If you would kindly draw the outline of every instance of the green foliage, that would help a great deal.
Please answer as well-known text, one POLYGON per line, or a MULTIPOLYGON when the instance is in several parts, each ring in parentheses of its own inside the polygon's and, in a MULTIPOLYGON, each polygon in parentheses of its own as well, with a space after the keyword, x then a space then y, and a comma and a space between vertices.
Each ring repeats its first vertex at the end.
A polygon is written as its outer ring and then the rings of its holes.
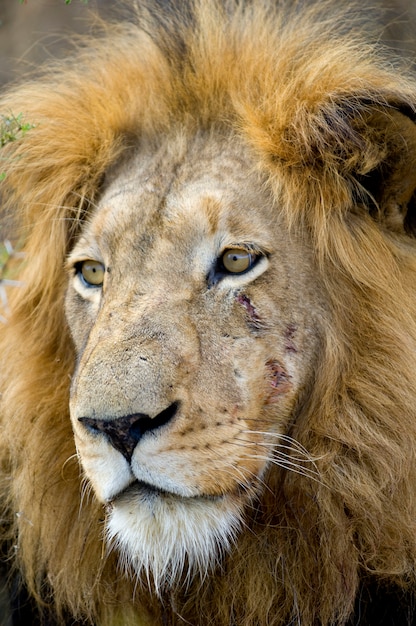
MULTIPOLYGON (((0 117, 0 148, 4 147, 5 145, 22 137, 30 130, 35 127, 34 125, 23 120, 23 114, 21 112, 16 116, 12 114, 8 116, 1 114, 0 117)), ((0 183, 5 177, 5 172, 0 172, 0 183)))
POLYGON ((8 289, 15 287, 19 287, 22 283, 14 278, 17 272, 17 270, 24 256, 22 252, 17 251, 9 240, 5 240, 4 242, 0 241, 0 323, 7 323, 7 317, 10 312, 8 304, 8 289))
POLYGON ((20 282, 14 279, 21 262, 25 255, 18 249, 22 247, 20 241, 15 244, 13 244, 7 239, 3 241, 0 240, 0 290, 4 285, 9 286, 17 286, 21 284, 20 282))
POLYGON ((1 242, 0 243, 0 281, 3 276, 3 272, 9 258, 10 258, 10 254, 5 244, 1 242))
POLYGON ((8 116, 4 115, 0 115, 0 148, 8 143, 20 138, 25 135, 26 132, 34 127, 34 125, 23 121, 23 113, 19 113, 17 116, 13 115, 8 116))

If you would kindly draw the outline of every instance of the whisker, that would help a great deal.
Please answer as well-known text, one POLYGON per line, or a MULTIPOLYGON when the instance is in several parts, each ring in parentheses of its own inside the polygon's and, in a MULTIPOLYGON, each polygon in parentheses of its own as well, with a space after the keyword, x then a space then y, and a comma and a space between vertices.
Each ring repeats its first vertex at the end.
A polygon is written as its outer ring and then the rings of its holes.
POLYGON ((305 447, 293 438, 287 435, 276 433, 271 433, 266 431, 244 430, 243 434, 261 435, 266 438, 276 439, 278 441, 268 441, 252 442, 236 437, 233 442, 234 445, 250 450, 250 448, 265 449, 270 453, 266 455, 262 455, 254 452, 246 452, 246 459, 258 459, 275 465, 288 471, 291 471, 322 484, 320 478, 320 472, 315 462, 320 458, 313 458, 309 453, 305 447))
POLYGON ((91 484, 86 477, 83 477, 81 481, 80 503, 79 506, 79 515, 80 515, 85 502, 87 502, 88 503, 93 494, 92 486, 91 484))
POLYGON ((323 459, 326 455, 312 456, 310 452, 298 441, 292 437, 288 435, 276 433, 272 433, 265 431, 245 430, 247 431, 241 431, 248 434, 259 434, 266 437, 274 437, 280 441, 278 442, 270 442, 264 441, 257 444, 266 447, 270 447, 276 449, 286 449, 302 456, 301 458, 295 457, 293 459, 302 462, 308 462, 315 466, 318 473, 320 473, 316 465, 316 462, 323 459), (285 443, 280 443, 281 439, 285 443))
POLYGON ((285 457, 277 458, 271 455, 270 457, 256 454, 247 454, 245 459, 255 459, 262 460, 269 463, 273 464, 283 469, 288 470, 304 477, 312 480, 320 484, 323 484, 321 480, 318 477, 320 476, 319 472, 303 466, 297 463, 290 461, 289 457, 285 457))
POLYGON ((286 450, 297 454, 301 453, 303 456, 292 456, 292 460, 301 462, 314 464, 317 459, 310 457, 305 450, 305 452, 293 446, 278 443, 266 442, 255 442, 255 444, 251 444, 251 443, 236 437, 234 441, 241 441, 243 447, 248 446, 255 445, 256 447, 260 447, 269 448, 273 450, 286 450))
POLYGON ((248 430, 241 431, 247 434, 252 434, 261 435, 269 437, 274 437, 281 440, 285 441, 285 442, 293 445, 293 447, 297 449, 309 457, 310 455, 307 449, 298 441, 292 437, 288 435, 281 433, 270 432, 266 431, 256 430, 246 429, 248 430))

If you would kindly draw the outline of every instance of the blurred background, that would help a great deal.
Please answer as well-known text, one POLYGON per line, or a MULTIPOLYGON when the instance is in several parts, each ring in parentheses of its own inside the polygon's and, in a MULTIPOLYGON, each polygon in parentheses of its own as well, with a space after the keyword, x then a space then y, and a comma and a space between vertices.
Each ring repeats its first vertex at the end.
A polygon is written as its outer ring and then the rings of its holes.
POLYGON ((107 17, 118 3, 114 0, 73 0, 68 4, 63 0, 0 0, 0 86, 35 67, 52 57, 61 57, 69 53, 70 47, 66 40, 70 34, 90 32, 94 14, 98 14, 102 17, 107 17))

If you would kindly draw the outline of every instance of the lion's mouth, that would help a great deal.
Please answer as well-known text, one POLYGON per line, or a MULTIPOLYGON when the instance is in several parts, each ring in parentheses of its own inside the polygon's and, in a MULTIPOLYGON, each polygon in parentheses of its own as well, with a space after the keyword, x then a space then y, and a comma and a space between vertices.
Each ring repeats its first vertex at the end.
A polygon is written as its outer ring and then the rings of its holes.
POLYGON ((134 499, 138 497, 143 498, 148 498, 172 496, 181 497, 171 492, 146 482, 138 480, 136 480, 124 489, 112 497, 108 504, 110 508, 119 501, 126 501, 130 499, 134 499))
POLYGON ((135 480, 124 489, 114 496, 108 501, 107 506, 110 509, 117 504, 122 502, 126 503, 130 501, 137 500, 149 503, 156 498, 174 502, 183 501, 196 501, 200 500, 207 501, 217 501, 222 499, 226 496, 224 494, 218 495, 202 494, 186 496, 171 490, 140 480, 135 480))

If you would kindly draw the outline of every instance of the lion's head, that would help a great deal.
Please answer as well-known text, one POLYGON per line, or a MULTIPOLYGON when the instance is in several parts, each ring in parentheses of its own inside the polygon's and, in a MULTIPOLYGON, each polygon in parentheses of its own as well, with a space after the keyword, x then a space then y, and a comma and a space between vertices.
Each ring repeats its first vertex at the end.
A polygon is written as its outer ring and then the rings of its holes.
POLYGON ((416 400, 413 381, 416 364, 415 280, 416 86, 373 54, 316 9, 281 14, 265 1, 232 8, 212 2, 193 3, 183 15, 145 14, 144 25, 111 26, 103 39, 92 42, 73 68, 57 68, 43 79, 15 90, 3 98, 2 111, 20 113, 35 127, 4 147, 4 199, 24 233, 26 256, 22 272, 23 285, 10 294, 11 315, 1 334, 3 536, 28 590, 39 602, 48 601, 54 615, 100 624, 179 623, 227 625, 346 624, 362 587, 382 580, 388 589, 415 584, 416 544, 416 400))
POLYGON ((69 286, 66 298, 67 319, 78 357, 71 387, 71 415, 77 448, 84 471, 101 503, 110 505, 108 531, 139 574, 143 567, 150 570, 158 589, 167 580, 170 585, 185 568, 205 572, 231 544, 244 524, 245 512, 261 492, 274 463, 311 475, 317 474, 309 457, 290 437, 292 414, 303 404, 319 362, 318 355, 327 316, 321 287, 317 281, 310 250, 284 228, 263 175, 256 171, 248 149, 233 137, 204 132, 185 137, 172 132, 151 149, 141 148, 112 175, 68 259, 69 286))

